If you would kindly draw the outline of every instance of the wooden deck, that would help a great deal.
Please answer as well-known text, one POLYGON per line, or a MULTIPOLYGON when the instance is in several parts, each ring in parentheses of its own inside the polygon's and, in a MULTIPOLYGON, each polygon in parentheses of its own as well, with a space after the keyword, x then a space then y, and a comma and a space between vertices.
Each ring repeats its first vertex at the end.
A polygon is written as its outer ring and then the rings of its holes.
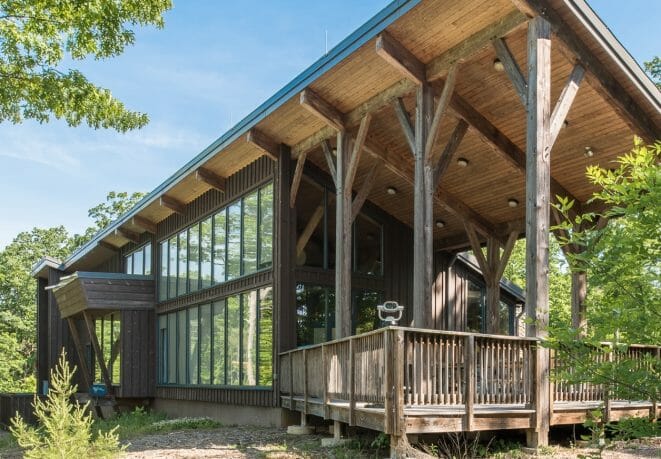
MULTIPOLYGON (((531 374, 539 341, 527 338, 389 327, 364 334, 280 354, 281 384, 281 403, 283 407, 309 415, 392 434, 410 434, 510 429, 534 429, 536 420, 534 381, 531 374)), ((626 416, 647 416, 660 413, 658 405, 651 402, 603 401, 603 390, 596 386, 573 386, 556 382, 552 386, 550 425, 584 423, 589 411, 605 407, 609 420, 617 420, 626 416)), ((646 348, 638 347, 638 353, 646 348)))

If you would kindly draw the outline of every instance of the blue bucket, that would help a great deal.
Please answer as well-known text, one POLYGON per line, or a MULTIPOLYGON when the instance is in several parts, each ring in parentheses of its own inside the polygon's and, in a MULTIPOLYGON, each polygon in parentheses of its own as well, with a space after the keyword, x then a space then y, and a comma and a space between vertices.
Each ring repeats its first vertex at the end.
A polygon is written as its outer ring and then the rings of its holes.
POLYGON ((92 385, 90 389, 90 395, 93 397, 102 397, 106 396, 108 392, 105 384, 92 384, 92 385))

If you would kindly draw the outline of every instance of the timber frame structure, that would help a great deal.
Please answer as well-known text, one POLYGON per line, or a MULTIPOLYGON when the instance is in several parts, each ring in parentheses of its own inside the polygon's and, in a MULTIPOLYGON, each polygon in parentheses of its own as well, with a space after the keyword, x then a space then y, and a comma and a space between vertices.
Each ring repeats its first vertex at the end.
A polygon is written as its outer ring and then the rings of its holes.
MULTIPOLYGON (((549 315, 548 266, 550 229, 557 216, 551 210, 557 195, 573 200, 576 211, 584 210, 594 190, 583 175, 587 164, 604 165, 629 149, 634 134, 651 143, 661 136, 661 98, 659 91, 583 0, 396 0, 231 129, 63 263, 45 259, 33 269, 39 285, 39 381, 47 380, 47 370, 57 350, 72 340, 62 323, 69 300, 55 296, 67 287, 60 277, 92 272, 151 274, 153 305, 142 310, 140 326, 122 322, 132 343, 146 352, 125 369, 121 384, 134 384, 129 377, 137 373, 157 407, 181 413, 201 412, 248 421, 287 409, 340 422, 374 428, 392 434, 394 449, 399 452, 408 432, 525 428, 532 446, 547 444, 550 425, 582 421, 604 394, 597 388, 575 388, 551 383, 552 355, 538 343, 545 338, 549 315), (526 237, 527 292, 508 307, 502 276, 516 240, 526 237), (363 334, 363 305, 379 297, 406 305, 403 327, 376 329, 363 334), (468 249, 475 253, 482 291, 454 268, 456 253, 468 249), (210 318, 222 320, 223 345, 206 357, 201 350, 210 318), (514 325, 515 306, 525 304, 527 331, 514 325), (509 309, 509 329, 502 325, 503 304, 509 309), (476 323, 470 311, 475 304, 482 308, 476 323), (313 308, 322 319, 313 322, 313 308)), ((584 327, 585 274, 572 277, 574 327, 584 327)), ((658 412, 656 402, 608 402, 610 414, 658 412)), ((123 286, 109 295, 118 312, 132 298, 123 286)), ((631 351, 660 355, 658 346, 631 351)), ((83 311, 94 309, 87 297, 83 311)))

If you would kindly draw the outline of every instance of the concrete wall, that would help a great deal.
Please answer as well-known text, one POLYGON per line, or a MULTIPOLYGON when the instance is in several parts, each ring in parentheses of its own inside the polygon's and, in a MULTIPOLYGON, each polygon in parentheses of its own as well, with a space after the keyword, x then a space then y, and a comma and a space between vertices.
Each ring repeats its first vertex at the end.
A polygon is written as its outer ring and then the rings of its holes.
POLYGON ((285 409, 261 407, 229 405, 207 402, 176 400, 157 398, 153 402, 152 407, 157 411, 165 412, 170 417, 209 417, 227 425, 248 425, 278 427, 283 427, 300 423, 300 415, 285 409))

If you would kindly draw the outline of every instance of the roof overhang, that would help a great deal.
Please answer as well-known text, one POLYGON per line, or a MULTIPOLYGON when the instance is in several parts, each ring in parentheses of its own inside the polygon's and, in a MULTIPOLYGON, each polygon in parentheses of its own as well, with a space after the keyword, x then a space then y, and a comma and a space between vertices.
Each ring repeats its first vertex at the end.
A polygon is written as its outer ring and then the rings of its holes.
POLYGON ((51 257, 45 256, 38 261, 33 265, 30 273, 31 277, 36 278, 41 278, 48 279, 48 269, 60 269, 62 264, 63 263, 59 260, 51 257))
MULTIPOLYGON (((145 197, 131 210, 95 236, 66 260, 61 268, 66 270, 83 269, 87 265, 80 262, 91 252, 105 256, 132 240, 122 236, 138 229, 153 232, 155 225, 210 188, 222 188, 223 174, 215 176, 222 167, 217 165, 225 158, 241 158, 247 151, 250 159, 264 155, 274 160, 273 145, 285 144, 293 147, 302 140, 287 138, 282 132, 283 122, 273 122, 292 106, 297 111, 299 94, 312 86, 328 89, 337 72, 353 60, 368 56, 365 52, 366 48, 373 52, 372 42, 382 31, 396 29, 406 23, 401 33, 412 36, 408 44, 412 52, 418 52, 415 46, 428 42, 430 38, 419 39, 415 34, 424 30, 425 15, 420 10, 433 8, 437 15, 457 15, 457 11, 440 9, 444 0, 396 0, 389 5, 261 105, 145 197), (175 194, 183 188, 192 189, 189 200, 172 200, 170 194, 175 194), (272 127, 277 125, 282 135, 278 137, 272 127), (151 213, 152 218, 145 222, 145 217, 151 213), (211 162, 216 165, 216 170, 210 167, 211 162)), ((593 55, 598 68, 623 89, 624 99, 613 98, 616 104, 629 101, 641 119, 640 125, 648 137, 658 137, 661 120, 661 95, 647 76, 583 0, 513 0, 502 4, 501 18, 491 17, 491 21, 503 20, 509 15, 528 17, 540 14, 554 18, 555 24, 567 24, 585 54, 593 55)), ((472 35, 467 15, 462 12, 461 19, 453 20, 438 16, 449 21, 449 29, 472 35)), ((367 103, 368 99, 350 102, 341 101, 341 95, 326 92, 355 112, 356 103, 367 103)), ((303 123, 316 123, 299 115, 283 119, 296 119, 303 123)), ((453 8, 470 8, 469 2, 453 3, 453 8)), ((495 215, 493 224, 506 224, 515 220, 506 221, 495 215)), ((346 87, 352 80, 344 75, 341 83, 346 87)), ((510 137, 517 140, 521 133, 513 131, 510 137)), ((439 54, 423 58, 425 64, 439 54)), ((456 241, 449 236, 446 246, 456 241)), ((455 243, 464 248, 464 239, 455 243)), ((627 124, 632 125, 630 115, 627 124)), ((455 231, 462 225, 455 225, 455 231)))

